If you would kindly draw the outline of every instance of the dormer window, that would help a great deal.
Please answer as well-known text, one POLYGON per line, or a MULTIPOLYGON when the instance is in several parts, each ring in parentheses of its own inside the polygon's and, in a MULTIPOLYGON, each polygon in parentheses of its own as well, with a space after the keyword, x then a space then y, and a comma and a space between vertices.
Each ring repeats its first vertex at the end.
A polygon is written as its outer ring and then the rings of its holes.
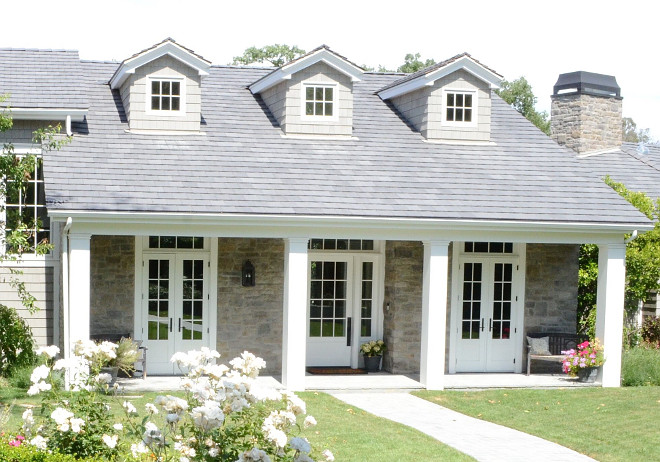
POLYGON ((476 92, 456 91, 445 91, 445 122, 451 122, 459 124, 464 123, 472 123, 475 115, 476 101, 476 92))
POLYGON ((305 95, 304 106, 305 112, 305 116, 320 117, 334 117, 335 112, 335 85, 304 84, 305 95))
POLYGON ((182 79, 151 79, 151 85, 150 108, 153 111, 161 111, 164 113, 179 112, 183 106, 182 95, 183 82, 182 79))

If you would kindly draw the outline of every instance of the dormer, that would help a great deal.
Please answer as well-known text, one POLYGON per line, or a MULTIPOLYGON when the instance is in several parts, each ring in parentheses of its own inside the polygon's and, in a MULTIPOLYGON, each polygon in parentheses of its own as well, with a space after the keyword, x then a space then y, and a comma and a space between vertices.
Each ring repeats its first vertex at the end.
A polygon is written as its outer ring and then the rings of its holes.
POLYGON ((202 78, 208 75, 211 63, 188 49, 178 44, 172 38, 168 39, 140 52, 123 61, 109 82, 111 89, 119 91, 131 132, 143 132, 164 131, 178 133, 196 133, 200 131, 201 111, 201 86, 202 78))
POLYGON ((377 92, 381 99, 390 101, 405 118, 429 141, 464 142, 488 142, 490 138, 491 108, 491 90, 498 89, 503 77, 473 58, 467 53, 463 53, 395 81, 377 92))
POLYGON ((250 85, 249 89, 254 94, 259 94, 278 122, 283 131, 287 135, 320 136, 351 136, 353 119, 353 83, 361 80, 364 70, 324 45, 282 66, 250 85))

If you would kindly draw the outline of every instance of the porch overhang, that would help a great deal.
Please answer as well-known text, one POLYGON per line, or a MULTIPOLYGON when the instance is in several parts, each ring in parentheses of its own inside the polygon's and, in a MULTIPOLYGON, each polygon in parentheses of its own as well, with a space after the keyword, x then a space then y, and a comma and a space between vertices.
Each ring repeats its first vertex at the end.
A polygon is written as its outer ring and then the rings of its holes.
POLYGON ((169 235, 190 235, 193 228, 195 235, 209 237, 299 238, 311 237, 326 238, 342 236, 365 239, 396 240, 434 240, 511 241, 523 243, 559 243, 570 244, 593 243, 597 244, 620 243, 624 234, 653 230, 652 222, 626 223, 481 220, 429 219, 329 216, 266 215, 177 213, 113 212, 95 212, 72 210, 52 210, 48 213, 54 222, 65 222, 70 216, 77 231, 93 234, 142 235, 158 234, 165 232, 169 235))

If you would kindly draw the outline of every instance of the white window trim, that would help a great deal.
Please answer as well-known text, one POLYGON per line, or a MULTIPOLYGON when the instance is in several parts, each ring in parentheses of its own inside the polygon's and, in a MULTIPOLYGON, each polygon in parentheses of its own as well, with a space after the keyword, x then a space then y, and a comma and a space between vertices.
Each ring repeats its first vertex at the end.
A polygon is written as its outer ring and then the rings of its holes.
POLYGON ((301 120, 319 122, 336 122, 339 118, 338 114, 339 110, 338 97, 339 85, 335 82, 302 82, 301 87, 300 104, 301 120), (306 115, 306 91, 307 87, 329 87, 333 88, 333 116, 306 115))
POLYGON ((478 109, 479 105, 478 96, 478 90, 444 88, 442 92, 442 102, 441 106, 442 122, 442 126, 461 127, 476 127, 478 124, 478 109), (462 94, 468 94, 472 95, 472 122, 454 121, 448 121, 446 117, 446 109, 447 93, 462 94))
POLYGON ((186 111, 187 81, 185 76, 175 75, 177 76, 167 75, 153 75, 147 77, 147 85, 145 93, 145 112, 153 116, 164 117, 181 117, 186 116, 186 111), (180 109, 176 111, 172 110, 155 110, 151 109, 152 85, 152 81, 178 81, 181 83, 180 88, 180 109))
MULTIPOLYGON (((16 260, 8 260, 2 263, 1 267, 32 267, 53 266, 47 262, 59 261, 59 253, 55 247, 50 252, 44 255, 38 255, 35 253, 24 253, 16 260)), ((10 258, 12 254, 6 253, 5 244, 5 227, 6 223, 5 200, 5 196, 0 196, 0 202, 1 206, 0 215, 0 233, 3 233, 0 237, 0 255, 10 258)), ((28 143, 18 143, 13 145, 14 149, 13 153, 18 156, 25 155, 33 155, 43 157, 43 152, 42 148, 28 143)), ((49 243, 55 246, 60 240, 59 228, 51 218, 49 243)))

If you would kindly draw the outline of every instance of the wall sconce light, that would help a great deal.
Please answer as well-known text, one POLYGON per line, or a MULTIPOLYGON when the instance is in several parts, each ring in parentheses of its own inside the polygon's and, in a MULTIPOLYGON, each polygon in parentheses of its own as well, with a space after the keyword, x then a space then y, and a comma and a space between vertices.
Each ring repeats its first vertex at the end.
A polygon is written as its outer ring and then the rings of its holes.
POLYGON ((248 260, 243 264, 242 271, 242 286, 247 287, 255 286, 255 269, 252 263, 248 260))

